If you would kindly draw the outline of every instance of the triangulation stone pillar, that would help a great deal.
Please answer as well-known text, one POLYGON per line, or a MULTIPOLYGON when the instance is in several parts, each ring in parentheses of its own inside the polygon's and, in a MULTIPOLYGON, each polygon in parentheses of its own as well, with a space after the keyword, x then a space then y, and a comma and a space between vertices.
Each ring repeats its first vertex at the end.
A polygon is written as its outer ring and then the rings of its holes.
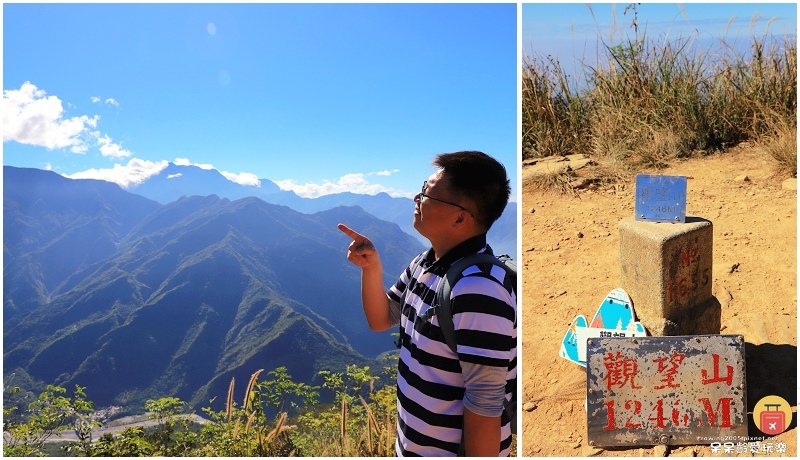
POLYGON ((632 216, 619 222, 621 286, 631 297, 637 318, 647 329, 652 336, 720 334, 721 308, 719 302, 712 296, 713 234, 713 223, 700 217, 686 216, 686 222, 677 224, 636 221, 632 216))

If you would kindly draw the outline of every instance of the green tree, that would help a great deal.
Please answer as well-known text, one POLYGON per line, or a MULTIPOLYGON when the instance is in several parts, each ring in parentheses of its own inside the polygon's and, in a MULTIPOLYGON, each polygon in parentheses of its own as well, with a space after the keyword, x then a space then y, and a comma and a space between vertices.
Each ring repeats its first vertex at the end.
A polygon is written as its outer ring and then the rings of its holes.
MULTIPOLYGON (((61 386, 48 385, 46 390, 40 394, 36 400, 29 403, 26 412, 18 414, 18 407, 14 406, 3 409, 4 422, 4 432, 9 433, 4 438, 4 456, 44 456, 42 449, 44 442, 53 435, 58 435, 62 431, 74 428, 79 437, 79 442, 87 442, 93 425, 85 416, 93 412, 93 403, 85 399, 84 388, 76 385, 72 397, 64 396, 67 390, 61 386)), ((20 392, 20 388, 12 388, 11 393, 20 392)))
POLYGON ((295 413, 301 407, 309 407, 318 404, 319 392, 319 386, 311 386, 301 382, 293 382, 291 376, 285 367, 281 366, 270 372, 267 375, 275 377, 273 379, 257 383, 253 397, 262 399, 271 408, 275 410, 277 419, 281 413, 291 411, 295 413))
POLYGON ((150 437, 156 447, 155 455, 173 456, 184 455, 193 449, 194 435, 189 426, 189 419, 183 414, 187 406, 185 402, 175 397, 165 397, 154 400, 147 400, 145 404, 145 410, 151 414, 150 418, 157 421, 157 425, 150 437))

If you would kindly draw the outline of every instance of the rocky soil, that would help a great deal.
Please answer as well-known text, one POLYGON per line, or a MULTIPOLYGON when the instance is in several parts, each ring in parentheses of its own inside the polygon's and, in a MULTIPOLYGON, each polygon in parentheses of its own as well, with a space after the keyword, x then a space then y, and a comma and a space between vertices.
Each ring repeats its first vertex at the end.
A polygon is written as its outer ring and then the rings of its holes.
MULTIPOLYGON (((618 221, 633 215, 635 187, 633 180, 605 187, 581 186, 576 197, 543 191, 532 186, 529 177, 540 169, 564 166, 523 165, 522 230, 522 271, 523 275, 521 377, 523 390, 522 433, 518 448, 522 456, 697 456, 718 457, 738 454, 715 452, 710 445, 670 446, 641 446, 603 449, 590 446, 587 439, 586 390, 586 369, 559 357, 560 344, 571 321, 580 313, 590 318, 609 291, 620 286, 618 221)), ((741 453, 737 456, 797 456, 797 209, 796 180, 778 176, 774 161, 755 146, 739 146, 725 153, 683 161, 663 170, 640 173, 688 176, 687 214, 713 221, 713 293, 721 305, 721 334, 743 334, 745 341, 747 403, 749 413, 762 396, 778 395, 792 405, 793 420, 789 430, 764 442, 772 444, 772 452, 741 453), (775 452, 780 443, 786 451, 775 452)), ((578 175, 590 179, 597 167, 572 160, 578 175)), ((763 436, 750 418, 749 436, 763 436)))

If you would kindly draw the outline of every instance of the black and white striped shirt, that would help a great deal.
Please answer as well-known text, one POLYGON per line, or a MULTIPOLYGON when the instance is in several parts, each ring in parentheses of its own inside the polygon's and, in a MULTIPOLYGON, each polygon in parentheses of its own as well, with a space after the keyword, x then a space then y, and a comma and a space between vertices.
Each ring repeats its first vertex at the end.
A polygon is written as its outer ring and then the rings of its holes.
MULTIPOLYGON (((484 235, 479 235, 460 244, 435 262, 432 249, 419 255, 406 269, 387 293, 391 301, 393 317, 399 321, 401 346, 397 380, 397 405, 398 414, 396 452, 400 456, 457 456, 462 436, 465 390, 476 373, 495 373, 505 377, 505 396, 509 401, 516 384, 516 288, 503 269, 490 264, 472 266, 465 269, 463 278, 452 287, 451 300, 458 355, 450 350, 439 327, 436 315, 426 322, 420 316, 434 304, 437 289, 449 267, 464 256, 479 252, 492 253, 484 235)), ((502 409, 504 401, 496 401, 491 412, 480 415, 502 416, 500 456, 509 456, 511 441, 510 422, 502 409)))

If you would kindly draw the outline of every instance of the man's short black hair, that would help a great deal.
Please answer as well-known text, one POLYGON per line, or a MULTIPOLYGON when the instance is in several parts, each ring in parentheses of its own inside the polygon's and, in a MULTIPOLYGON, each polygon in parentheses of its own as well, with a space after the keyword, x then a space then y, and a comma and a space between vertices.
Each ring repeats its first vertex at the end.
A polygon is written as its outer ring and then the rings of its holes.
POLYGON ((482 152, 476 151, 462 151, 437 155, 432 164, 442 169, 444 175, 448 178, 451 191, 472 201, 477 206, 475 220, 487 231, 501 215, 507 204, 510 196, 510 183, 504 166, 492 157, 482 152))

